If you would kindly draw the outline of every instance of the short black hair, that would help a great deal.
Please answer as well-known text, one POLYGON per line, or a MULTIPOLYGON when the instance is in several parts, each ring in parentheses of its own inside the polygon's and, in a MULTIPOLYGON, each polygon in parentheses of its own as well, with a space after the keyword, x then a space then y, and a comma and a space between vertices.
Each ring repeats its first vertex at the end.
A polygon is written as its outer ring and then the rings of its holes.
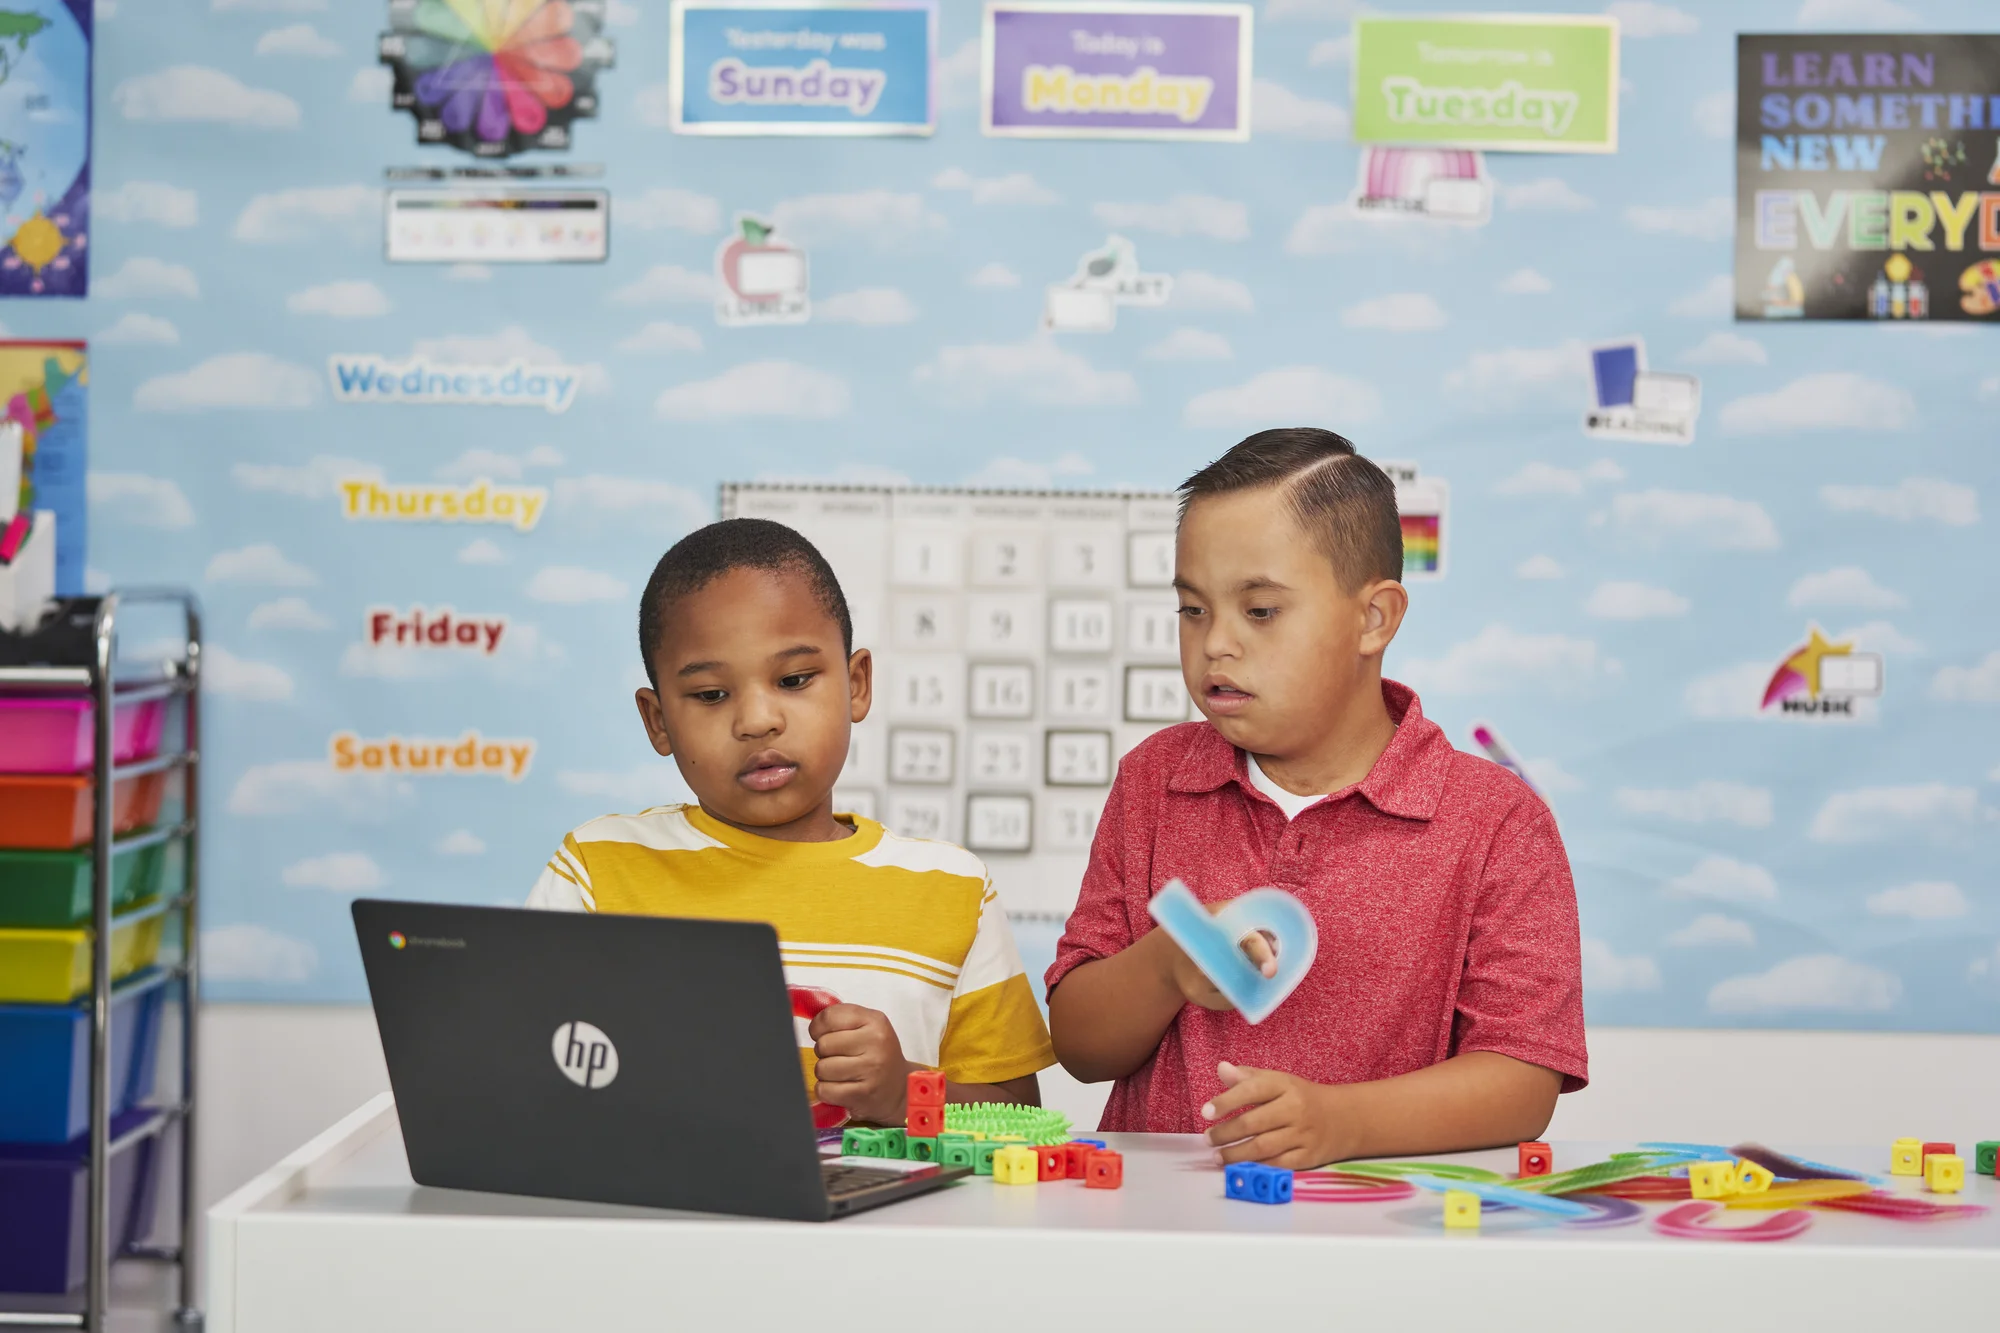
POLYGON ((1283 484, 1297 523, 1332 564, 1345 589, 1352 593, 1373 580, 1402 580, 1403 542, 1394 482, 1379 466, 1357 453, 1351 441, 1329 430, 1306 427, 1268 429, 1251 435, 1187 479, 1179 488, 1180 516, 1199 498, 1283 484))
POLYGON ((699 591, 726 573, 742 568, 798 574, 808 582, 818 602, 841 630, 844 655, 852 654, 852 624, 847 602, 830 564, 806 537, 784 524, 761 518, 732 518, 701 527, 674 544, 658 561, 641 597, 638 626, 639 644, 649 682, 657 689, 654 657, 663 636, 666 617, 675 601, 699 591))

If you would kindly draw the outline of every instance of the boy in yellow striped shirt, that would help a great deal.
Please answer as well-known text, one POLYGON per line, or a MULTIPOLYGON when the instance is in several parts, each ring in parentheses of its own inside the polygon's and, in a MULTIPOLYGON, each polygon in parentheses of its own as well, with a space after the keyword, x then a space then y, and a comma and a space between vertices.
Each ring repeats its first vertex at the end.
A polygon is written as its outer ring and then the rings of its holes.
POLYGON ((813 1017, 801 1052, 818 1099, 869 1122, 902 1123, 908 1071, 941 1068, 950 1100, 1039 1102, 1037 1071, 1055 1063, 1050 1040, 989 877, 978 857, 952 844, 899 837, 871 819, 833 812, 833 787, 846 759, 851 726, 867 716, 872 698, 872 655, 853 648, 849 611, 832 569, 803 535, 769 520, 733 519, 699 528, 662 556, 642 596, 638 634, 651 687, 637 691, 637 708, 656 752, 673 758, 698 802, 594 819, 568 834, 529 895, 534 908, 767 921, 776 928, 788 983, 831 991, 843 1000, 813 1017))

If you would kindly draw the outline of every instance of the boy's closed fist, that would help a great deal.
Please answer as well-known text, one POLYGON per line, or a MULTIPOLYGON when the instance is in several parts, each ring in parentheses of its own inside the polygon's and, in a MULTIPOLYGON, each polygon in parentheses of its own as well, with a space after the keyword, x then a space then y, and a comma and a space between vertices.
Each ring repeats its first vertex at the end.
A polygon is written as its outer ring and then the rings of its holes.
POLYGON ((904 1059, 899 1040, 885 1013, 845 1002, 825 1008, 813 1018, 807 1032, 813 1040, 816 1059, 815 1073, 819 1101, 845 1108, 855 1118, 880 1124, 901 1124, 906 1115, 907 1075, 916 1066, 904 1059))

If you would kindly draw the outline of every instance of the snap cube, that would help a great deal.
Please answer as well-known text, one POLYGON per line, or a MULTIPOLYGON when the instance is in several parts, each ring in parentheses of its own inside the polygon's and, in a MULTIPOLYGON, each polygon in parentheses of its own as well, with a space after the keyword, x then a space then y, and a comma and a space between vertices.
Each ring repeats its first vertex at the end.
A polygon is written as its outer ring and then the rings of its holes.
POLYGON ((1946 1142, 1926 1142, 1922 1145, 1922 1156, 1927 1161, 1929 1157, 1935 1154, 1948 1155, 1956 1155, 1956 1149, 1955 1144, 1946 1142))
POLYGON ((1747 1195, 1765 1193, 1775 1180, 1775 1173, 1757 1163, 1746 1159, 1736 1162, 1735 1175, 1735 1193, 1747 1195))
POLYGON ((1050 1145, 1036 1149, 1038 1179, 1042 1181, 1058 1181, 1067 1178, 1067 1168, 1068 1156, 1064 1145, 1050 1145))
POLYGON ((1547 1175, 1553 1170, 1553 1156, 1548 1144, 1540 1141, 1528 1141, 1518 1145, 1518 1175, 1523 1178, 1547 1175))
POLYGON ((1255 1163, 1238 1163, 1225 1169, 1225 1198, 1267 1204, 1289 1203, 1293 1196, 1293 1176, 1290 1170, 1255 1163))
POLYGON ((1038 1154, 1032 1149, 1019 1145, 1009 1145, 998 1148, 993 1159, 993 1176, 996 1184, 1036 1184, 1038 1179, 1038 1154))
POLYGON ((921 1106, 932 1107, 942 1107, 945 1103, 945 1078, 941 1071, 929 1070, 920 1070, 909 1073, 907 1081, 907 1105, 912 1108, 921 1106))
POLYGON ((1091 1138, 1079 1137, 1072 1140, 1074 1142, 1087 1144, 1097 1149, 1106 1149, 1108 1146, 1106 1140, 1091 1138))
POLYGON ((989 1140, 974 1143, 974 1168, 977 1175, 993 1175, 995 1171, 995 1160, 998 1153, 1005 1146, 989 1140))
POLYGON ((1478 1196, 1470 1192, 1455 1190, 1447 1190, 1444 1195, 1443 1224, 1448 1229, 1478 1229, 1481 1218, 1481 1202, 1478 1196))
POLYGON ((900 1127, 886 1127, 878 1131, 883 1148, 882 1156, 895 1159, 906 1158, 907 1131, 900 1127))
POLYGON ((1934 1193, 1959 1193, 1964 1187, 1964 1163, 1962 1158, 1954 1154, 1940 1153, 1928 1156, 1925 1160, 1925 1178, 1928 1189, 1934 1193))
POLYGON ((907 1112, 907 1126, 906 1133, 920 1137, 936 1137, 943 1132, 945 1120, 943 1108, 939 1106, 911 1106, 907 1112))
POLYGON ((938 1161, 946 1167, 959 1168, 975 1168, 977 1153, 976 1146, 969 1137, 946 1135, 938 1138, 938 1161))
POLYGON ((1891 1174, 1902 1176, 1920 1176, 1923 1171, 1923 1154, 1922 1141, 1914 1138, 1899 1138, 1892 1143, 1891 1174))
POLYGON ((1122 1155, 1115 1150, 1101 1149, 1092 1152, 1087 1160, 1085 1172, 1085 1186, 1092 1189, 1118 1189, 1122 1187, 1122 1155))
POLYGON ((1225 1199, 1251 1201, 1253 1197, 1252 1190, 1252 1181, 1256 1173, 1256 1165, 1249 1163, 1238 1163, 1225 1167, 1225 1199))
POLYGON ((938 1156, 938 1142, 937 1138, 916 1137, 912 1136, 905 1139, 905 1157, 910 1161, 929 1162, 936 1161, 938 1156))
POLYGON ((1084 1178, 1089 1154, 1098 1149, 1088 1142, 1074 1141, 1061 1146, 1065 1156, 1065 1178, 1079 1180, 1084 1178))
POLYGON ((1720 1199, 1736 1192, 1736 1164, 1732 1161, 1693 1163, 1688 1168, 1691 1192, 1694 1199, 1720 1199))
POLYGON ((1975 1156, 1975 1169, 1978 1174, 1993 1176, 2000 1172, 2000 1141, 1981 1141, 1976 1145, 1975 1156))
POLYGON ((885 1155, 880 1139, 880 1131, 872 1128, 860 1127, 848 1127, 842 1131, 841 1149, 842 1155, 880 1157, 885 1155))

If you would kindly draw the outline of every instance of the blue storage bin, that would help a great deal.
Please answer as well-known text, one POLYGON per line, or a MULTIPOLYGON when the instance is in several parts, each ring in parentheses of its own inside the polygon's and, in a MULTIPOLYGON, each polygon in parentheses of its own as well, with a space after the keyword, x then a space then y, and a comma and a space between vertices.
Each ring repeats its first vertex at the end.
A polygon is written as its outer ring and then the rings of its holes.
MULTIPOLYGON (((65 1144, 88 1130, 90 1025, 88 1004, 64 1005, 0 1005, 0 1144, 65 1144)), ((151 968, 115 986, 111 1006, 111 1115, 119 1116, 151 1095, 156 1069, 168 974, 151 968)))
MULTIPOLYGON (((62 1294, 80 1288, 86 1277, 88 1136, 59 1145, 0 1145, 0 1292, 62 1294)), ((157 1133, 132 1144, 112 1157, 109 1168, 110 1203, 109 1236, 115 1253, 147 1237, 153 1226, 162 1143, 157 1133)), ((114 1140, 159 1112, 138 1108, 113 1119, 111 1133, 114 1140)))

